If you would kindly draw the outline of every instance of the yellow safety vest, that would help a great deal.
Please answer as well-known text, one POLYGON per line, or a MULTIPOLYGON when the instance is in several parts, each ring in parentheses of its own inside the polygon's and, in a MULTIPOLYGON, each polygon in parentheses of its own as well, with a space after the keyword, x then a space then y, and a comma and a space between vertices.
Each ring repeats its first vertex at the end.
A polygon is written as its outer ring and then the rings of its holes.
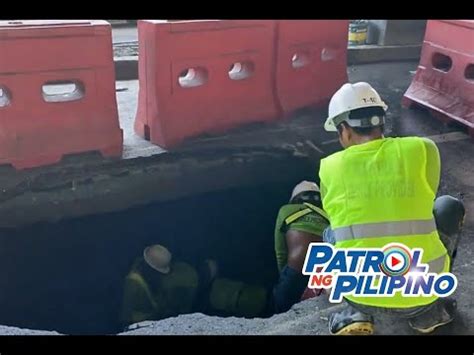
MULTIPOLYGON (((349 147, 322 160, 319 173, 322 184, 326 189, 323 199, 323 207, 328 215, 335 235, 337 248, 377 248, 393 242, 403 243, 410 248, 423 248, 422 262, 429 264, 429 272, 441 273, 449 271, 450 262, 446 249, 439 238, 433 214, 433 207, 436 191, 432 191, 426 177, 427 154, 423 140, 417 137, 385 138, 349 147)), ((407 308, 427 305, 435 301, 437 297, 403 297, 399 292, 391 297, 367 297, 347 296, 348 299, 358 304, 389 308, 407 308)))

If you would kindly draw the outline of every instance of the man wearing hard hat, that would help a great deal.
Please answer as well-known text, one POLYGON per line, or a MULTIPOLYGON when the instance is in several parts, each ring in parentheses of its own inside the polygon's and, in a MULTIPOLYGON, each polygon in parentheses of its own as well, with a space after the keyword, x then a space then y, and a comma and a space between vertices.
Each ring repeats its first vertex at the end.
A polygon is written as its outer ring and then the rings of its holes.
POLYGON ((302 274, 302 270, 308 246, 312 242, 322 242, 322 235, 328 224, 328 219, 321 207, 320 189, 316 183, 308 181, 301 181, 293 190, 289 203, 280 208, 276 222, 274 236, 275 253, 280 274, 279 279, 273 290, 273 306, 276 313, 285 312, 303 298, 319 295, 319 291, 312 295, 309 289, 305 291, 309 277, 302 274))
POLYGON ((148 320, 158 320, 182 314, 200 311, 232 316, 253 317, 262 315, 268 305, 268 291, 260 285, 252 285, 239 281, 221 277, 217 278, 218 268, 216 261, 207 259, 197 269, 185 262, 173 260, 172 255, 166 247, 157 244, 145 248, 142 257, 137 258, 125 280, 124 290, 120 320, 123 326, 133 325, 148 320))
MULTIPOLYGON (((440 156, 435 143, 429 139, 416 137, 384 138, 384 127, 387 107, 378 94, 368 83, 359 82, 354 84, 344 84, 333 96, 329 105, 329 116, 324 126, 325 130, 338 133, 340 143, 344 149, 321 160, 319 175, 323 207, 330 220, 330 227, 324 232, 324 240, 333 243, 338 248, 380 248, 391 242, 403 243, 411 248, 423 248, 422 262, 429 265, 431 272, 440 273, 449 271, 456 251, 465 211, 461 201, 450 196, 442 196, 435 200, 440 177, 440 156)), ((430 297, 402 297, 399 293, 391 297, 367 297, 347 296, 347 308, 331 316, 328 323, 332 334, 371 334, 373 330, 373 316, 389 313, 407 319, 412 328, 423 333, 428 333, 453 320, 456 304, 453 299, 430 297)))
MULTIPOLYGON (((143 257, 137 258, 125 280, 121 317, 121 324, 127 325, 149 320, 156 320, 191 312, 197 295, 199 283, 199 275, 195 268, 188 263, 172 260, 172 256, 168 249, 161 245, 153 245, 144 249, 143 257)), ((210 274, 213 266, 210 264, 210 274)), ((211 274, 210 278, 216 276, 211 274)))

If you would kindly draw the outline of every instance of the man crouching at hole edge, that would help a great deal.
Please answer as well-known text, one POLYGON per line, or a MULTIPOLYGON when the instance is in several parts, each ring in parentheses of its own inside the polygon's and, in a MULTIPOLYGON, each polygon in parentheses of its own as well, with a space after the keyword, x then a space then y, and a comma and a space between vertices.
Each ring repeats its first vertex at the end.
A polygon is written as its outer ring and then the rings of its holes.
MULTIPOLYGON (((414 137, 393 138, 384 136, 383 131, 387 107, 378 94, 368 83, 360 82, 354 84, 344 84, 333 96, 329 105, 329 116, 324 127, 326 131, 337 132, 341 144, 344 149, 321 160, 319 175, 323 208, 330 220, 330 227, 324 231, 323 240, 340 248, 380 248, 389 243, 402 243, 411 248, 423 249, 423 262, 429 265, 431 273, 449 272, 455 257, 465 213, 464 204, 452 196, 441 196, 435 200, 440 178, 440 158, 438 149, 434 142, 426 138, 414 137)), ((388 297, 368 297, 346 296, 347 307, 343 311, 330 315, 329 327, 331 334, 373 334, 374 316, 385 314, 407 319, 410 327, 422 333, 429 333, 453 320, 456 307, 455 299, 432 297, 401 297, 396 295, 388 297)))

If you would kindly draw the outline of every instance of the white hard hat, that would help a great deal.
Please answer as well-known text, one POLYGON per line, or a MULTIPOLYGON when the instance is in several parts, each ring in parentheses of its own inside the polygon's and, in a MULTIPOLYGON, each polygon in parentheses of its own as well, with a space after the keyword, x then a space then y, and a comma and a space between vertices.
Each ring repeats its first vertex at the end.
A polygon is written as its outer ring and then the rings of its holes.
POLYGON ((294 197, 303 192, 310 191, 316 192, 320 192, 320 190, 317 184, 313 182, 307 181, 303 181, 296 185, 292 192, 291 196, 290 201, 293 200, 294 197))
POLYGON ((155 245, 149 246, 144 249, 143 255, 145 261, 149 266, 158 271, 165 274, 169 273, 172 256, 168 249, 161 245, 155 245))
POLYGON ((382 100, 379 95, 371 85, 365 82, 360 82, 353 84, 347 83, 342 86, 332 97, 329 104, 329 114, 324 126, 324 130, 332 132, 337 131, 337 125, 346 120, 350 126, 353 127, 378 126, 383 124, 383 119, 381 122, 380 117, 374 116, 368 122, 364 124, 359 120, 349 119, 349 112, 356 109, 374 107, 380 107, 385 111, 387 110, 387 106, 382 100))

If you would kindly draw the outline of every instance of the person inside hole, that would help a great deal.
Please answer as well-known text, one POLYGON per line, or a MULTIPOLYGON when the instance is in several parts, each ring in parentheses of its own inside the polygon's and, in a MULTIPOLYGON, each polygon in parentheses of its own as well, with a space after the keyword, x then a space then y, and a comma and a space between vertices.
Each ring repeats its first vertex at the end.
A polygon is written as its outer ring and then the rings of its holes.
POLYGON ((174 259, 172 253, 164 246, 157 244, 145 248, 142 256, 136 259, 125 279, 123 294, 120 322, 126 330, 130 330, 132 326, 143 322, 163 319, 193 312, 210 313, 228 316, 234 316, 251 318, 263 315, 267 308, 269 294, 263 286, 249 284, 239 281, 219 276, 219 268, 216 260, 206 259, 196 267, 186 262, 174 259))
POLYGON ((302 271, 308 247, 311 242, 323 242, 322 236, 325 229, 330 225, 326 214, 322 209, 321 204, 320 190, 316 182, 302 181, 293 189, 289 203, 280 208, 276 222, 274 236, 274 244, 278 270, 280 275, 277 283, 273 289, 272 307, 275 313, 286 312, 296 303, 302 300, 319 296, 323 290, 311 289, 307 288, 309 276, 303 275, 302 271))

